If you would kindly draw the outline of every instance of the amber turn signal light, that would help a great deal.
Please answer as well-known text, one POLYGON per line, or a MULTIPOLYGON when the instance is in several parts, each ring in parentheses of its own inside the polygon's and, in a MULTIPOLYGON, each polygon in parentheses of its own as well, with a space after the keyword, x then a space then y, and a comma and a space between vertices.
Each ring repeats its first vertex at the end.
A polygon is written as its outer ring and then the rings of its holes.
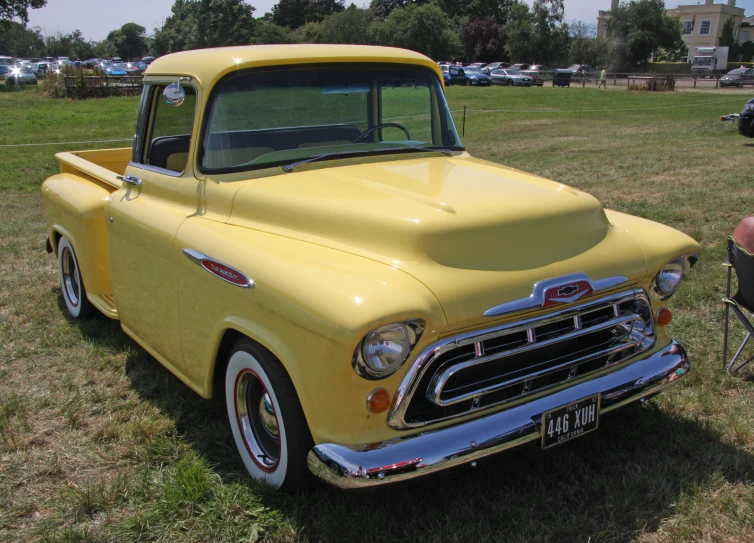
POLYGON ((387 410, 390 404, 390 394, 383 388, 378 388, 370 393, 367 399, 367 407, 370 412, 375 413, 381 413, 387 410))
POLYGON ((672 321, 672 314, 670 310, 663 306, 658 312, 656 318, 656 322, 658 326, 665 326, 669 325, 672 321))

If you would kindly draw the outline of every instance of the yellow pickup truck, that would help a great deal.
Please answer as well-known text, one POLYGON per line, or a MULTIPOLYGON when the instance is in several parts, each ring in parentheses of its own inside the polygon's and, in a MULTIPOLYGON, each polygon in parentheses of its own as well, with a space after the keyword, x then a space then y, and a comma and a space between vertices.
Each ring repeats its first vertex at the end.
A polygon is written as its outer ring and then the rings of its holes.
POLYGON ((285 45, 236 47, 183 52, 156 59, 147 69, 132 148, 59 153, 60 172, 43 182, 49 250, 57 256, 64 302, 72 317, 84 318, 98 312, 119 321, 124 331, 201 397, 225 396, 230 426, 241 458, 252 477, 286 488, 299 487, 311 473, 341 488, 378 486, 443 470, 534 441, 545 449, 596 430, 605 414, 652 395, 685 375, 690 368, 685 350, 665 333, 672 316, 666 305, 698 257, 699 245, 686 235, 651 221, 604 209, 594 197, 564 185, 471 156, 464 149, 445 98, 442 73, 433 61, 412 51, 365 46, 285 45))

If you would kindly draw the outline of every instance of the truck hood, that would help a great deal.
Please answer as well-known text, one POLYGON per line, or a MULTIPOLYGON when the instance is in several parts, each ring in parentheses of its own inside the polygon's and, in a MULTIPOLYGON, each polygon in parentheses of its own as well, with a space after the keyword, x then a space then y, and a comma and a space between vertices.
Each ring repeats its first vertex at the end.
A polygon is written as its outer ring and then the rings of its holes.
POLYGON ((594 197, 561 184, 469 156, 445 157, 415 158, 350 165, 348 160, 304 167, 293 173, 250 181, 237 192, 228 223, 287 236, 379 260, 418 279, 434 293, 454 327, 484 322, 483 311, 505 302, 529 296, 535 282, 574 273, 585 273, 593 280, 617 276, 634 279, 647 273, 646 261, 638 244, 627 232, 610 224, 600 203, 594 197))

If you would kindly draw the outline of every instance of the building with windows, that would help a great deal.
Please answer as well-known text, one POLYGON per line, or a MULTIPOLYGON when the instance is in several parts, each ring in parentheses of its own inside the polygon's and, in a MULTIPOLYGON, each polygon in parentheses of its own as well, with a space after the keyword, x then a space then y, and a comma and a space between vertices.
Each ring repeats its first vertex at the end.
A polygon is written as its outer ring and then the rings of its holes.
MULTIPOLYGON (((675 8, 666 9, 668 16, 674 16, 680 18, 683 28, 682 37, 687 47, 687 54, 685 60, 692 56, 696 47, 705 47, 716 46, 721 35, 723 26, 728 19, 732 17, 734 22, 734 35, 740 43, 750 40, 754 40, 754 28, 747 24, 741 25, 744 21, 744 9, 735 6, 735 0, 727 0, 726 4, 717 4, 712 0, 704 0, 704 3, 689 5, 680 5, 675 8)), ((610 16, 610 11, 599 11, 598 20, 598 36, 606 36, 606 23, 610 16)), ((620 0, 612 0, 612 9, 616 9, 620 0)))
POLYGON ((742 38, 741 27, 744 17, 744 9, 735 6, 735 0, 728 0, 726 4, 716 4, 711 0, 705 0, 705 4, 683 5, 666 10, 668 15, 680 17, 683 28, 682 37, 687 47, 687 54, 685 60, 694 56, 696 47, 709 47, 716 46, 721 35, 723 26, 728 19, 733 18, 734 24, 734 35, 738 41, 742 38))

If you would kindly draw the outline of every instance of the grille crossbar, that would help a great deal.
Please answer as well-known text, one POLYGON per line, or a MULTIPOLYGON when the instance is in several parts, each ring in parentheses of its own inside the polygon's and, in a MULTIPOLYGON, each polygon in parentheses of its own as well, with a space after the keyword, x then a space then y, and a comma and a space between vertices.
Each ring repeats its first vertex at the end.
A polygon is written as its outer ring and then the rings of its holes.
POLYGON ((417 361, 419 371, 415 376, 404 403, 398 411, 404 419, 398 421, 400 427, 414 427, 462 415, 469 412, 508 402, 552 388, 620 363, 654 346, 654 325, 650 304, 643 290, 634 290, 595 300, 551 314, 461 336, 428 349, 417 361))

